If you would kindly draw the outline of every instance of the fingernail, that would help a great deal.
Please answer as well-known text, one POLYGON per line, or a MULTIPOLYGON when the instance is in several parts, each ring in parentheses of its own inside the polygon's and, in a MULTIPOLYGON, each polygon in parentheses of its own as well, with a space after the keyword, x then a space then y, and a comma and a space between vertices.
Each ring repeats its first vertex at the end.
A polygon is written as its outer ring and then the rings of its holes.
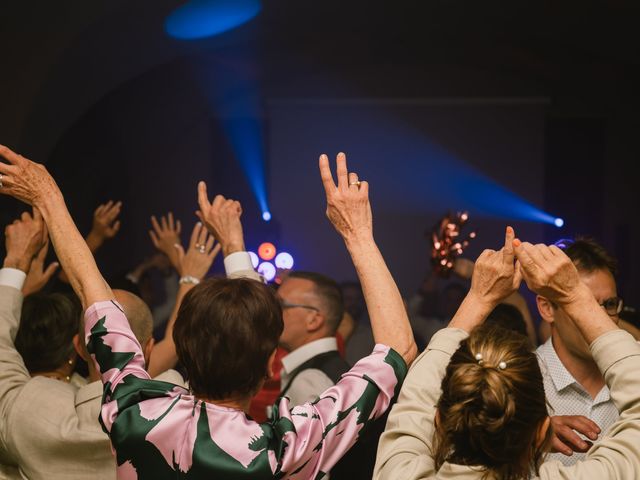
POLYGON ((343 157, 345 157, 345 153, 344 152, 340 152, 339 151, 338 156, 343 157))
POLYGON ((197 226, 202 226, 202 224, 199 220, 199 222, 197 222, 197 226))
POLYGON ((514 229, 510 226, 507 226, 506 229, 507 233, 512 234, 514 233, 514 229))
POLYGON ((328 158, 326 154, 321 154, 320 158, 324 160, 328 160, 328 158))
POLYGON ((513 240, 513 244, 515 247, 519 247, 521 245, 521 241, 517 238, 513 240))

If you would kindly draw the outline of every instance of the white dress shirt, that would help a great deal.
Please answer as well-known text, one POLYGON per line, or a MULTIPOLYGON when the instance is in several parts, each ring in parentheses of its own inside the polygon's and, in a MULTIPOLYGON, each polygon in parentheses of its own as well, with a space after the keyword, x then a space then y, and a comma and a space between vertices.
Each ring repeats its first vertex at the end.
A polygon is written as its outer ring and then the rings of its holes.
MULTIPOLYGON (((599 439, 604 437, 611 426, 619 418, 619 414, 611 398, 609 388, 605 385, 593 399, 590 395, 565 367, 557 355, 552 343, 552 339, 550 337, 544 344, 539 347, 536 352, 543 378, 545 393, 548 404, 549 415, 582 415, 594 421, 601 429, 599 439)), ((559 453, 547 455, 549 460, 558 460, 565 465, 572 465, 586 457, 586 453, 579 453, 575 452, 570 457, 559 453)), ((589 439, 580 435, 585 441, 589 439)))

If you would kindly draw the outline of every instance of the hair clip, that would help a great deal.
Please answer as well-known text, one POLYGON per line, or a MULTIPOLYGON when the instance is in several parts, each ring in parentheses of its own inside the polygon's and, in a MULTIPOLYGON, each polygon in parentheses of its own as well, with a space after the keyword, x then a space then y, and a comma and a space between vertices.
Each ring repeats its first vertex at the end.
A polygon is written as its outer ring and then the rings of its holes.
POLYGON ((498 364, 498 368, 501 370, 505 370, 507 367, 507 363, 503 361, 502 361, 498 364))
POLYGON ((481 353, 477 353, 475 356, 475 359, 478 361, 479 365, 483 365, 483 357, 481 353))

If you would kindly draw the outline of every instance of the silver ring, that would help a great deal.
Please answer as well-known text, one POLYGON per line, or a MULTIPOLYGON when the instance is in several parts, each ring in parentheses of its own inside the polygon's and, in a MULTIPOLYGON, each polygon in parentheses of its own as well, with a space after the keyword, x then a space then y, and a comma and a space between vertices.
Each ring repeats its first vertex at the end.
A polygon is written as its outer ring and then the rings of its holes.
POLYGON ((0 188, 4 187, 3 186, 2 181, 3 176, 0 172, 0 188))
POLYGON ((200 245, 199 247, 198 245, 198 250, 199 252, 204 254, 206 251, 206 247, 204 245, 200 245))

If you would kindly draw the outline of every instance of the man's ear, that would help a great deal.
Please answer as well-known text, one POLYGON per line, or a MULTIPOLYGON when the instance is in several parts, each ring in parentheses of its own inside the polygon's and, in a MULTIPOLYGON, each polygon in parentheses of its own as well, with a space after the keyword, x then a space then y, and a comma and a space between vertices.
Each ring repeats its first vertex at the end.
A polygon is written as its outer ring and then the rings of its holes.
POLYGON ((551 301, 544 297, 537 295, 536 298, 536 303, 538 311, 542 319, 546 322, 550 324, 554 323, 555 315, 555 307, 551 301))
POLYGON ((315 311, 309 311, 314 313, 307 318, 307 331, 310 333, 314 333, 321 329, 325 327, 326 323, 326 319, 323 313, 315 311))
POLYGON ((79 334, 75 334, 72 340, 76 353, 85 361, 90 363, 90 357, 83 346, 80 339, 79 334))

